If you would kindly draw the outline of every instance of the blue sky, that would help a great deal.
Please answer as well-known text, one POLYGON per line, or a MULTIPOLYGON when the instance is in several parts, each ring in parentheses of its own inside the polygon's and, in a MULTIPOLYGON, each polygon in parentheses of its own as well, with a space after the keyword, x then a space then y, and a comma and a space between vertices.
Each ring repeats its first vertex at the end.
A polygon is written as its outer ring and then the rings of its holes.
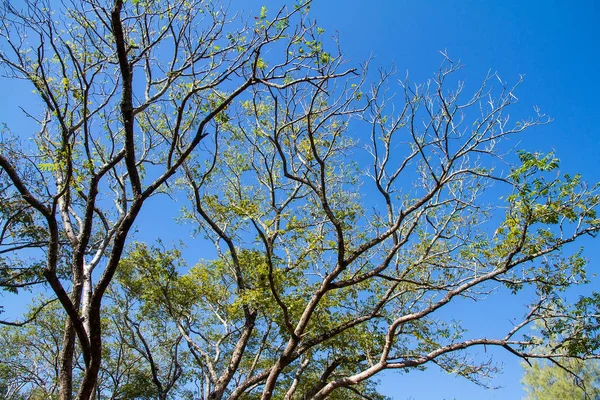
POLYGON ((535 104, 555 120, 551 125, 533 131, 523 139, 523 147, 537 147, 542 150, 556 149, 564 168, 583 172, 591 180, 599 176, 600 158, 596 157, 596 150, 600 148, 600 137, 594 124, 600 116, 600 81, 597 74, 600 33, 600 3, 588 1, 574 3, 565 1, 506 1, 496 2, 471 0, 451 1, 406 1, 372 0, 367 2, 354 0, 350 1, 314 1, 311 12, 323 27, 339 31, 342 48, 348 58, 353 61, 364 60, 372 54, 375 58, 374 66, 389 66, 392 61, 400 72, 408 71, 412 80, 420 81, 431 77, 441 60, 439 51, 446 50, 450 56, 464 64, 467 83, 477 84, 488 70, 497 71, 504 80, 515 81, 521 73, 525 75, 525 81, 519 92, 520 108, 529 111, 535 104))
MULTIPOLYGON (((407 70, 412 81, 419 82, 432 77, 442 59, 439 52, 445 50, 453 59, 461 61, 467 84, 477 85, 489 70, 496 71, 505 81, 514 82, 521 73, 525 75, 524 82, 517 94, 519 98, 518 110, 528 114, 535 105, 554 119, 551 124, 528 131, 515 146, 533 151, 555 151, 561 160, 561 171, 580 172, 588 182, 600 182, 600 134, 596 125, 600 118, 600 81, 598 71, 600 45, 600 3, 592 1, 496 1, 472 0, 432 1, 376 0, 364 1, 314 0, 310 13, 327 32, 338 32, 342 50, 352 63, 359 63, 372 56, 373 69, 389 67, 393 62, 402 77, 407 70)), ((504 372, 492 384, 503 387, 494 391, 485 390, 467 381, 432 368, 428 371, 405 374, 387 374, 380 378, 382 390, 395 399, 427 400, 432 399, 484 400, 489 399, 518 399, 522 397, 520 361, 502 352, 493 352, 493 359, 504 364, 504 372)), ((470 313, 486 317, 472 323, 490 326, 502 318, 503 304, 492 305, 490 310, 482 309, 491 305, 471 305, 454 309, 462 319, 470 313)), ((598 245, 589 241, 585 252, 591 261, 590 270, 599 272, 600 254, 593 247, 598 245)), ((284 2, 274 1, 269 5, 274 9, 284 2)))
MULTIPOLYGON (((532 151, 555 151, 562 161, 561 169, 567 172, 580 172, 588 182, 600 182, 600 134, 596 125, 600 118, 600 75, 597 70, 600 63, 600 2, 588 1, 570 2, 522 0, 487 1, 483 0, 368 0, 314 0, 311 14, 328 33, 338 32, 342 50, 351 64, 358 65, 373 56, 372 70, 394 66, 402 77, 407 70, 412 81, 419 82, 432 77, 442 59, 439 52, 445 50, 454 59, 464 64, 463 74, 468 84, 477 85, 490 69, 506 80, 513 83, 521 74, 525 74, 525 81, 518 93, 520 110, 527 114, 537 105, 554 120, 551 124, 530 130, 517 146, 532 151)), ((478 400, 495 399, 517 399, 522 397, 520 361, 502 352, 493 352, 493 359, 504 364, 504 373, 492 384, 504 387, 494 391, 485 390, 467 381, 439 371, 434 367, 428 371, 403 374, 386 374, 380 377, 382 391, 395 399, 433 400, 440 399, 478 400)), ((501 319, 506 323, 504 304, 495 304, 488 310, 489 305, 468 304, 450 309, 462 313, 456 317, 464 318, 471 313, 486 317, 472 323, 489 326, 501 319)), ((235 0, 231 9, 242 8, 254 16, 264 3, 272 11, 287 3, 280 0, 258 1, 235 0)), ((0 106, 5 116, 16 111, 11 93, 0 96, 0 106)), ((599 271, 600 253, 593 248, 594 243, 589 242, 586 253, 591 261, 590 270, 599 271)), ((157 203, 146 213, 157 212, 161 206, 157 203)))

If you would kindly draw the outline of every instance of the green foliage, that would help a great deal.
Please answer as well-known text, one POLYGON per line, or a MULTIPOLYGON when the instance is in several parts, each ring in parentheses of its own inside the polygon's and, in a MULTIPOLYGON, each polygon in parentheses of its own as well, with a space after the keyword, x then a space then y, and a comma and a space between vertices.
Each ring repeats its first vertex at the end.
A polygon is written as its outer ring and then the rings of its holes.
POLYGON ((149 371, 138 371, 134 370, 127 373, 127 382, 121 386, 115 394, 121 399, 126 400, 136 400, 134 399, 151 400, 157 398, 158 392, 152 381, 152 378, 149 371))
MULTIPOLYGON (((4 393, 0 392, 0 396, 8 400, 33 399, 58 399, 58 372, 55 367, 58 363, 61 338, 61 327, 64 320, 64 314, 59 305, 55 302, 44 307, 42 311, 36 314, 35 323, 30 324, 23 328, 4 326, 0 328, 0 348, 2 348, 2 357, 0 357, 0 388, 4 393)), ((37 311, 33 306, 27 317, 31 317, 37 311)))
POLYGON ((524 365, 525 373, 522 381, 527 393, 525 399, 530 400, 565 399, 597 399, 600 395, 600 364, 596 361, 583 361, 575 359, 569 359, 565 360, 557 360, 561 365, 557 365, 549 362, 535 362, 530 366, 524 365))

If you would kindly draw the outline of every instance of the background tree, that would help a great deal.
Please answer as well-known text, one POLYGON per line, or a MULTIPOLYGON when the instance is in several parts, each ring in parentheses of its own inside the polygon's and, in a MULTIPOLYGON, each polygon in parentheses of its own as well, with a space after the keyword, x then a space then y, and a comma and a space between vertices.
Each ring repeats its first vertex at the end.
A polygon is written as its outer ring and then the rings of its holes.
POLYGON ((382 72, 374 83, 367 81, 368 70, 346 69, 336 42, 306 16, 307 3, 270 13, 265 7, 250 22, 236 19, 216 1, 114 1, 110 6, 95 0, 65 4, 34 2, 2 5, 2 63, 8 77, 28 80, 41 100, 41 109, 26 109, 41 129, 27 142, 27 132, 4 132, 0 157, 2 218, 2 286, 13 291, 43 283, 49 297, 57 298, 67 316, 60 346, 48 353, 57 358, 60 399, 126 396, 160 398, 183 396, 194 385, 205 399, 270 398, 378 397, 371 380, 384 370, 406 371, 432 364, 482 384, 495 367, 486 360, 470 360, 468 349, 498 347, 524 358, 594 357, 598 348, 598 296, 584 297, 576 304, 563 304, 559 292, 587 281, 581 252, 565 253, 569 244, 600 229, 596 211, 600 198, 578 175, 560 175, 555 155, 524 152, 503 161, 507 139, 548 120, 544 115, 512 122, 507 111, 516 101, 515 88, 491 73, 471 96, 464 94, 458 65, 447 58, 432 79, 423 85, 402 81, 395 87, 393 73, 382 72), (162 195, 162 207, 185 205, 181 218, 195 227, 194 247, 213 243, 215 254, 191 265, 174 247, 132 242, 135 220, 150 197, 162 195), (461 321, 445 319, 441 312, 461 300, 486 301, 501 285, 515 293, 535 293, 535 302, 515 312, 516 324, 501 334, 470 335, 461 321), (561 337, 559 345, 540 352, 544 340, 561 337), (541 337, 532 337, 529 326, 543 321, 541 337))
POLYGON ((59 356, 62 339, 61 331, 57 328, 64 319, 59 305, 55 303, 45 307, 43 311, 36 315, 35 322, 19 328, 15 327, 0 327, 0 346, 2 350, 2 356, 0 360, 0 397, 7 400, 36 399, 54 399, 58 397, 59 374, 60 360, 59 356))
MULTIPOLYGON (((122 308, 126 302, 126 294, 116 300, 112 292, 110 298, 115 303, 106 309, 103 324, 103 361, 94 395, 96 399, 151 399, 184 398, 190 392, 183 387, 186 380, 182 366, 186 353, 180 350, 181 337, 167 337, 168 330, 154 319, 149 322, 131 322, 129 314, 132 310, 122 308)), ((57 399, 59 395, 60 351, 62 340, 61 324, 65 316, 64 311, 57 302, 43 308, 25 327, 4 326, 0 328, 0 341, 3 351, 0 362, 0 394, 5 400, 30 399, 57 399)), ((74 356, 74 368, 72 372, 75 378, 80 378, 86 367, 79 351, 74 356)))
POLYGON ((527 392, 526 399, 531 400, 557 398, 582 399, 597 399, 600 395, 600 369, 597 361, 593 361, 569 360, 568 362, 558 365, 546 362, 535 362, 529 367, 525 367, 525 374, 523 378, 523 383, 527 392))

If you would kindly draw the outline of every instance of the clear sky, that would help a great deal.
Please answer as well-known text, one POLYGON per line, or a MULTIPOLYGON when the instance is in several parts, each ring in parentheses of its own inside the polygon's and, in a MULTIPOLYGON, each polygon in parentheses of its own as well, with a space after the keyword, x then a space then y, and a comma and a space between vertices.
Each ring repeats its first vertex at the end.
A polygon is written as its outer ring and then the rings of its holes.
MULTIPOLYGON (((453 59, 461 61, 468 84, 478 84, 489 70, 496 71, 505 81, 514 82, 522 74, 526 75, 518 94, 520 111, 529 112, 535 105, 554 119, 551 124, 528 131, 517 146, 532 151, 555 151, 561 160, 561 171, 580 172, 588 182, 600 182, 600 132, 597 126, 600 119, 600 44, 600 2, 592 1, 512 0, 496 1, 474 0, 313 0, 311 14, 327 32, 338 32, 342 50, 351 62, 357 64, 373 56, 372 68, 389 67, 393 62, 402 77, 407 70, 412 81, 419 82, 431 78, 442 60, 439 51, 445 50, 453 59)), ((520 382, 522 371, 519 360, 497 351, 493 359, 504 364, 504 373, 492 382, 502 388, 492 391, 483 389, 461 378, 456 378, 433 367, 428 372, 412 372, 408 374, 387 374, 381 377, 382 391, 395 399, 427 400, 432 399, 482 400, 493 399, 520 399, 523 395, 520 382)), ((455 309, 464 314, 460 318, 471 312, 486 316, 480 323, 486 326, 497 323, 504 305, 496 304, 487 312, 477 305, 455 309)), ((591 260, 590 271, 600 271, 600 252, 594 250, 592 241, 587 244, 586 253, 591 260)), ((284 1, 272 1, 265 4, 273 10, 282 5, 284 1)), ((265 2, 241 2, 247 10, 265 2)))
MULTIPOLYGON (((468 84, 478 85, 490 69, 509 82, 516 81, 521 73, 526 76, 519 93, 519 109, 527 112, 537 105, 554 120, 551 124, 528 131, 518 146, 531 151, 556 151, 565 172, 580 172, 588 182, 600 182, 600 132, 597 126, 600 119, 600 2, 591 0, 572 1, 510 0, 496 1, 468 0, 313 0, 311 14, 328 33, 338 32, 342 50, 351 62, 356 65, 373 56, 372 69, 394 65, 402 77, 407 70, 412 81, 419 82, 431 78, 442 60, 439 51, 445 50, 453 59, 461 61, 468 84)), ((494 391, 485 390, 461 378, 457 378, 433 368, 428 371, 403 374, 386 374, 381 377, 382 392, 396 399, 432 400, 443 399, 473 400, 502 399, 518 399, 522 397, 520 361, 501 352, 495 352, 494 359, 504 364, 504 373, 493 383, 503 387, 494 391)), ((262 4, 273 10, 291 2, 280 0, 234 0, 231 9, 245 9, 248 14, 257 14, 262 4)), ((487 312, 472 304, 468 307, 457 308, 464 314, 477 311, 487 318, 474 322, 486 326, 493 325, 502 315, 503 304, 496 304, 487 312)), ((1 113, 12 113, 16 111, 10 88, 6 88, 0 100, 1 113)), ((591 241, 586 252, 591 261, 590 270, 600 272, 600 252, 595 250, 591 241)))

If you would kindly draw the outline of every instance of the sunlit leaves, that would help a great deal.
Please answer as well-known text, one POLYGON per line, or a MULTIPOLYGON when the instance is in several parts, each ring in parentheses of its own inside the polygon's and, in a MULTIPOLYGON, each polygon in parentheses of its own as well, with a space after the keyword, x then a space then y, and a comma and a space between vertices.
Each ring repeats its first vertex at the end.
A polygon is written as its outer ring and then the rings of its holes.
POLYGON ((600 396, 600 367, 596 360, 585 361, 574 359, 558 360, 559 365, 549 362, 540 362, 536 361, 529 365, 523 365, 525 373, 522 381, 527 393, 524 399, 529 400, 544 400, 552 398, 588 398, 592 399, 600 396))

